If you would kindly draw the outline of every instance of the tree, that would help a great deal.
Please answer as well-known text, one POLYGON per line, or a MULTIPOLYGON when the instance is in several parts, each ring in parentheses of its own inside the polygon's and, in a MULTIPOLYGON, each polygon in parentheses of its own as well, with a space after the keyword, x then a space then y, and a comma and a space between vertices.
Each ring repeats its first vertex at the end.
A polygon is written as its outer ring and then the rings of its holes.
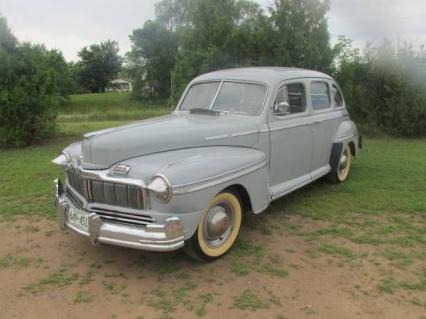
POLYGON ((79 81, 81 86, 92 92, 104 92, 106 87, 108 86, 111 80, 115 79, 121 69, 122 63, 122 59, 119 55, 119 48, 117 42, 108 40, 99 44, 94 44, 89 47, 84 47, 78 54, 80 59, 79 66, 79 81))
POLYGON ((127 56, 129 64, 128 66, 129 72, 134 81, 133 86, 133 95, 138 98, 165 99, 169 97, 170 93, 170 76, 172 68, 174 64, 178 48, 176 34, 157 21, 146 21, 142 29, 136 29, 130 37, 132 44, 132 49, 127 56))
POLYGON ((396 48, 387 40, 380 45, 367 44, 364 55, 360 55, 358 50, 352 48, 351 41, 342 37, 336 46, 338 50, 334 76, 340 84, 344 93, 346 102, 352 118, 368 130, 372 128, 379 128, 394 135, 409 136, 420 136, 426 134, 426 80, 426 53, 422 47, 417 51, 408 45, 396 48))
POLYGON ((326 72, 330 71, 330 67, 333 59, 332 51, 329 42, 328 24, 326 15, 329 9, 329 0, 275 0, 272 7, 269 8, 274 34, 274 43, 275 45, 273 50, 274 60, 277 65, 300 67, 321 70, 326 72))
POLYGON ((180 28, 185 27, 188 23, 188 10, 190 7, 190 0, 161 0, 155 4, 155 11, 156 21, 163 25, 170 31, 176 31, 180 28))
POLYGON ((0 15, 0 49, 7 50, 11 50, 15 48, 17 44, 17 40, 16 38, 8 27, 6 18, 0 15))
POLYGON ((268 34, 263 30, 267 24, 260 6, 252 1, 244 0, 201 0, 193 2, 188 11, 188 18, 190 22, 184 30, 180 45, 180 49, 177 57, 174 71, 175 97, 181 94, 188 81, 196 75, 218 69, 251 65, 259 65, 258 61, 265 51, 262 45, 266 43, 268 39, 262 39, 261 34, 268 34))
POLYGON ((18 42, 8 27, 5 19, 0 17, 0 129, 0 147, 19 147, 39 142, 49 136, 54 132, 56 120, 56 107, 67 98, 67 88, 69 81, 66 63, 61 52, 54 50, 47 50, 44 46, 18 42))

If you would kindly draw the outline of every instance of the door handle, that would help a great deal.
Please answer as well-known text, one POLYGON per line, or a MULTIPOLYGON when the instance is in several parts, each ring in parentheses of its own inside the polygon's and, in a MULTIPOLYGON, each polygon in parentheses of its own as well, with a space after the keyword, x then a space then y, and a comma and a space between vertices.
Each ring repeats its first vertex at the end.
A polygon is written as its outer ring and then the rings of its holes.
POLYGON ((322 122, 321 120, 314 120, 313 124, 323 123, 322 122))

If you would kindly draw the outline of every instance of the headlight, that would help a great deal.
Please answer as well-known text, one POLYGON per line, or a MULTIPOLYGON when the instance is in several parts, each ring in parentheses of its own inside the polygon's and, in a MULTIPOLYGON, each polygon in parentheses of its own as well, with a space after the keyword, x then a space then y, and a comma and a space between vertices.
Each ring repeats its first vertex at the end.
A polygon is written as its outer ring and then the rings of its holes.
POLYGON ((70 161, 70 157, 65 153, 61 153, 60 155, 53 160, 52 159, 52 163, 59 165, 62 167, 65 167, 70 161))
POLYGON ((147 188, 150 189, 154 196, 159 200, 166 203, 169 201, 172 195, 172 188, 170 183, 168 179, 164 176, 156 175, 153 179, 147 188))

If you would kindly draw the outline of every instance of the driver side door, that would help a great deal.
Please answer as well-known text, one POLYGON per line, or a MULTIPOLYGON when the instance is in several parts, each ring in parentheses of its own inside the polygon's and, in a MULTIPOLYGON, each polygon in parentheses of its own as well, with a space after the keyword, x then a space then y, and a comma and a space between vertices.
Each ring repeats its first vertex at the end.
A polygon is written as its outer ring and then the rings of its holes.
POLYGON ((313 143, 313 136, 311 126, 311 116, 308 109, 306 94, 306 84, 304 80, 295 80, 297 81, 287 82, 279 88, 275 98, 274 105, 269 115, 270 145, 270 186, 273 199, 284 195, 310 182, 311 178, 310 171, 313 143))

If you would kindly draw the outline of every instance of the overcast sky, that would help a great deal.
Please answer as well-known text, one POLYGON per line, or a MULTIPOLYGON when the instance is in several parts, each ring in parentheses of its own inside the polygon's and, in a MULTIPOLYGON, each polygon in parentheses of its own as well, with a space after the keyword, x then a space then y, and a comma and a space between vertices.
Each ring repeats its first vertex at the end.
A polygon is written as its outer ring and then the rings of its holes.
MULTIPOLYGON (((0 14, 4 15, 8 20, 9 25, 19 40, 43 43, 49 48, 56 48, 62 51, 68 61, 77 59, 77 52, 84 46, 109 39, 118 41, 123 54, 130 49, 130 42, 128 37, 132 30, 142 26, 145 21, 154 17, 154 3, 158 0, 36 0, 0 0, 0 14)), ((343 34, 352 39, 357 47, 362 48, 366 41, 380 41, 386 37, 397 43, 408 41, 416 45, 426 44, 426 0, 331 0, 331 9, 329 13, 329 29, 332 41, 336 40, 338 35, 343 34)), ((256 0, 264 7, 268 6, 271 0, 256 0)))

